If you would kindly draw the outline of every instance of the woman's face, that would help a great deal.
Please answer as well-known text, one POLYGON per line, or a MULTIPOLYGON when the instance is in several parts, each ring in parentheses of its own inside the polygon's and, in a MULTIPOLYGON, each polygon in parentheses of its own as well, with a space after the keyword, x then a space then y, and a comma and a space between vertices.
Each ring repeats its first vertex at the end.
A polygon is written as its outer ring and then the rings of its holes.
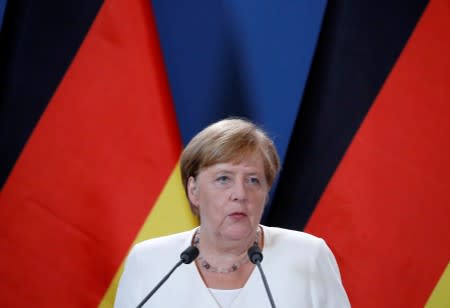
POLYGON ((239 240, 249 236, 253 235, 260 221, 268 193, 269 188, 266 179, 264 171, 263 161, 259 153, 248 156, 239 163, 219 163, 201 170, 196 178, 191 177, 188 182, 188 193, 191 203, 199 209, 202 232, 212 232, 215 236, 229 240, 239 240))

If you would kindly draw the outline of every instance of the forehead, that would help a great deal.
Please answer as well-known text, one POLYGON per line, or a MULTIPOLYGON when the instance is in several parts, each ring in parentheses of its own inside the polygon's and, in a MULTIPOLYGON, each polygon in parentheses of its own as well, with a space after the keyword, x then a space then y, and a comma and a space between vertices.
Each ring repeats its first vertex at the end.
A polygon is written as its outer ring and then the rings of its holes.
POLYGON ((229 172, 236 172, 241 171, 251 173, 259 173, 264 174, 264 166, 262 156, 258 153, 254 153, 256 154, 248 155, 239 160, 226 162, 222 162, 216 163, 212 165, 201 169, 200 172, 224 172, 222 171, 229 172))

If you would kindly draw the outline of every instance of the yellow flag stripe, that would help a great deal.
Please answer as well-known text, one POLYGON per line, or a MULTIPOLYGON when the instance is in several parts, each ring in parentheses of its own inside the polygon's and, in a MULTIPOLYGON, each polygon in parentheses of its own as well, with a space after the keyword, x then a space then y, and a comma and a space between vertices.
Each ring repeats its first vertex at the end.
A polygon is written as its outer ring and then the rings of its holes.
MULTIPOLYGON (((151 212, 150 213, 137 236, 133 244, 147 239, 170 234, 185 231, 193 228, 198 225, 198 221, 193 215, 190 210, 189 205, 184 192, 181 180, 179 164, 177 164, 151 212)), ((98 307, 105 308, 109 308, 113 307, 114 300, 119 279, 123 269, 123 262, 98 307)))
POLYGON ((446 307, 446 308, 450 307, 450 261, 447 266, 438 283, 432 293, 425 306, 425 308, 442 308, 446 307))

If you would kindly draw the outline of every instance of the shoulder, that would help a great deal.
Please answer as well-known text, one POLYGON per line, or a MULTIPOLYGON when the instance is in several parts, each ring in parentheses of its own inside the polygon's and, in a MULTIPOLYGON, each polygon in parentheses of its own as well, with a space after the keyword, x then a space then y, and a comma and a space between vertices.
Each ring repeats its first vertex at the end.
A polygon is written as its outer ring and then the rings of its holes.
POLYGON ((263 250, 266 264, 268 269, 268 275, 272 275, 272 280, 276 276, 281 281, 283 281, 283 288, 287 285, 293 285, 298 286, 302 283, 310 290, 312 302, 310 306, 319 307, 351 307, 342 284, 338 266, 332 252, 323 239, 307 233, 303 232, 271 227, 263 227, 265 241, 263 250), (291 275, 284 275, 287 271, 291 275), (283 268, 282 272, 279 268, 283 268))
POLYGON ((287 245, 296 247, 301 248, 307 248, 311 249, 323 245, 324 241, 323 239, 310 234, 304 232, 286 229, 276 227, 272 227, 262 226, 265 234, 265 240, 268 245, 280 245, 282 246, 287 245))
POLYGON ((268 258, 272 256, 276 257, 277 262, 284 261, 289 263, 307 265, 311 267, 314 267, 321 255, 331 253, 328 247, 323 239, 307 233, 303 232, 274 227, 269 227, 263 226, 264 234, 264 250, 268 258))
POLYGON ((191 240, 195 229, 188 231, 170 235, 159 237, 147 240, 140 242, 133 247, 130 253, 129 258, 133 258, 137 261, 144 260, 148 263, 155 259, 161 259, 166 260, 169 262, 178 261, 180 253, 191 244, 191 240))
POLYGON ((159 280, 180 260, 180 255, 183 250, 190 245, 194 230, 156 238, 144 241, 137 244, 132 248, 126 260, 124 268, 119 284, 116 298, 115 307, 135 307, 148 291, 149 286, 156 285, 159 280))

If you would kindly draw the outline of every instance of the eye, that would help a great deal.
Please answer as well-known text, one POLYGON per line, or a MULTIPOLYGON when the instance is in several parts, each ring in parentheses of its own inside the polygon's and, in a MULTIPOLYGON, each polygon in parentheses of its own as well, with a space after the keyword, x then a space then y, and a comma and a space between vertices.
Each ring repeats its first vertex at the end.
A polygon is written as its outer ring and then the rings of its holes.
POLYGON ((255 185, 259 185, 260 183, 260 181, 258 177, 252 176, 253 177, 249 177, 248 182, 250 184, 255 185))
POLYGON ((222 175, 216 178, 216 182, 223 183, 223 184, 231 182, 230 181, 230 177, 225 175, 222 175))

